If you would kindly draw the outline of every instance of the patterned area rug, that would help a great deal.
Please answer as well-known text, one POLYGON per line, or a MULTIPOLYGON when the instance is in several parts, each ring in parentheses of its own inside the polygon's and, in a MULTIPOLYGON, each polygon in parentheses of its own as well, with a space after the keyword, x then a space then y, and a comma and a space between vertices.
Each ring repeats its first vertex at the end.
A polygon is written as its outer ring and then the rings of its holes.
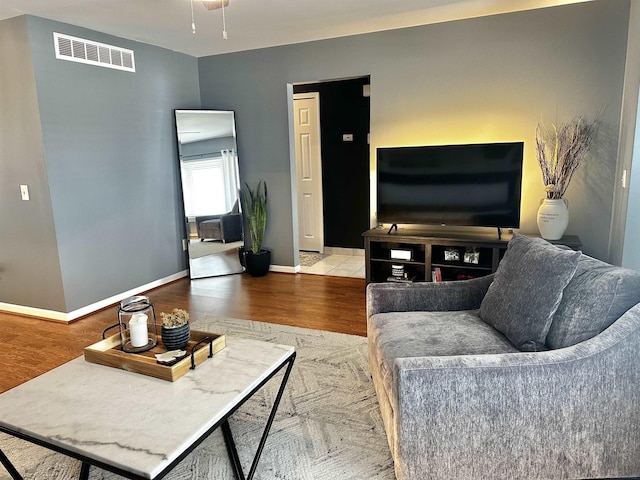
MULTIPOLYGON (((194 322, 193 328, 296 346, 297 358, 254 478, 263 480, 276 479, 303 480, 332 480, 395 479, 392 462, 367 364, 366 353, 366 338, 362 337, 235 319, 210 317, 194 322)), ((78 461, 0 433, 0 447, 26 479, 77 479, 81 468, 78 461)), ((281 378, 280 373, 231 417, 230 423, 244 468, 247 472, 281 378)), ((204 479, 232 479, 233 475, 219 429, 191 453, 166 478, 171 480, 204 479)), ((90 480, 116 480, 122 477, 91 467, 90 480)), ((0 479, 10 479, 9 474, 0 466, 0 479)))

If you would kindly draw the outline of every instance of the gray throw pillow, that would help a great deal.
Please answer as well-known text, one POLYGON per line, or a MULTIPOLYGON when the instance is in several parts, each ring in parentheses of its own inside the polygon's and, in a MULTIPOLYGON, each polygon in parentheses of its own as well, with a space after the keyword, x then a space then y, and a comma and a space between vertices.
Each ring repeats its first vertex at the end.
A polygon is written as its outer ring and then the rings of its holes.
POLYGON ((563 290, 575 273, 582 252, 558 248, 544 240, 516 234, 509 243, 504 257, 499 265, 492 283, 481 304, 480 313, 481 318, 502 333, 521 351, 539 351, 544 349, 545 340, 555 313, 561 301, 563 290))

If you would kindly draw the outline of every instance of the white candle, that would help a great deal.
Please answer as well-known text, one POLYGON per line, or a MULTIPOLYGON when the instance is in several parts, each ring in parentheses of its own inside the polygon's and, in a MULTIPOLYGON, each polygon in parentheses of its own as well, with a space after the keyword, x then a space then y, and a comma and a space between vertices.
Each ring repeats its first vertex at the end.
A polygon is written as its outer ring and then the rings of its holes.
POLYGON ((132 347, 143 347, 147 345, 148 341, 148 335, 147 322, 148 318, 146 314, 141 313, 133 314, 129 322, 130 336, 131 343, 132 347))

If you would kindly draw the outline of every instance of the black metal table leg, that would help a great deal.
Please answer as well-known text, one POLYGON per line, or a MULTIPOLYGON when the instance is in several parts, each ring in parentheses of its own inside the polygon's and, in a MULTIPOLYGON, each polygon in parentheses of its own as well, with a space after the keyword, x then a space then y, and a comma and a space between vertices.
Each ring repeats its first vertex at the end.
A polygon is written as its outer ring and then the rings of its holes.
MULTIPOLYGON (((11 476, 13 480, 24 480, 23 478, 15 468, 8 458, 0 448, 0 462, 8 472, 11 476)), ((90 467, 90 464, 83 462, 80 473, 79 480, 88 480, 90 467)))
POLYGON ((227 419, 221 425, 223 435, 228 455, 232 465, 232 469, 234 473, 236 480, 246 480, 239 458, 234 440, 227 419))
POLYGON ((79 480, 88 480, 89 476, 89 473, 91 465, 89 463, 83 462, 82 463, 81 469, 80 473, 79 480))
POLYGON ((24 480, 23 478, 15 468, 8 458, 0 448, 0 461, 4 467, 8 472, 11 476, 13 480, 24 480))
POLYGON ((226 419, 221 425, 223 436, 232 465, 235 476, 237 480, 252 480, 254 475, 276 413, 289 377, 295 358, 295 354, 286 362, 287 367, 272 408, 261 438, 248 475, 245 477, 238 455, 230 427, 226 419))

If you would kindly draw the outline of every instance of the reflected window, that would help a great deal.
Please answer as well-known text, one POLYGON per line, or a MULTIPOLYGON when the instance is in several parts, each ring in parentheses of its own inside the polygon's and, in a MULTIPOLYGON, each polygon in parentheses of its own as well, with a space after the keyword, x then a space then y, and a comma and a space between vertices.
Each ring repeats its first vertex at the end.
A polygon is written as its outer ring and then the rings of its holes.
POLYGON ((225 175, 222 157, 182 162, 181 168, 184 185, 184 194, 185 214, 190 217, 220 214, 225 213, 231 209, 227 205, 225 190, 225 175))

